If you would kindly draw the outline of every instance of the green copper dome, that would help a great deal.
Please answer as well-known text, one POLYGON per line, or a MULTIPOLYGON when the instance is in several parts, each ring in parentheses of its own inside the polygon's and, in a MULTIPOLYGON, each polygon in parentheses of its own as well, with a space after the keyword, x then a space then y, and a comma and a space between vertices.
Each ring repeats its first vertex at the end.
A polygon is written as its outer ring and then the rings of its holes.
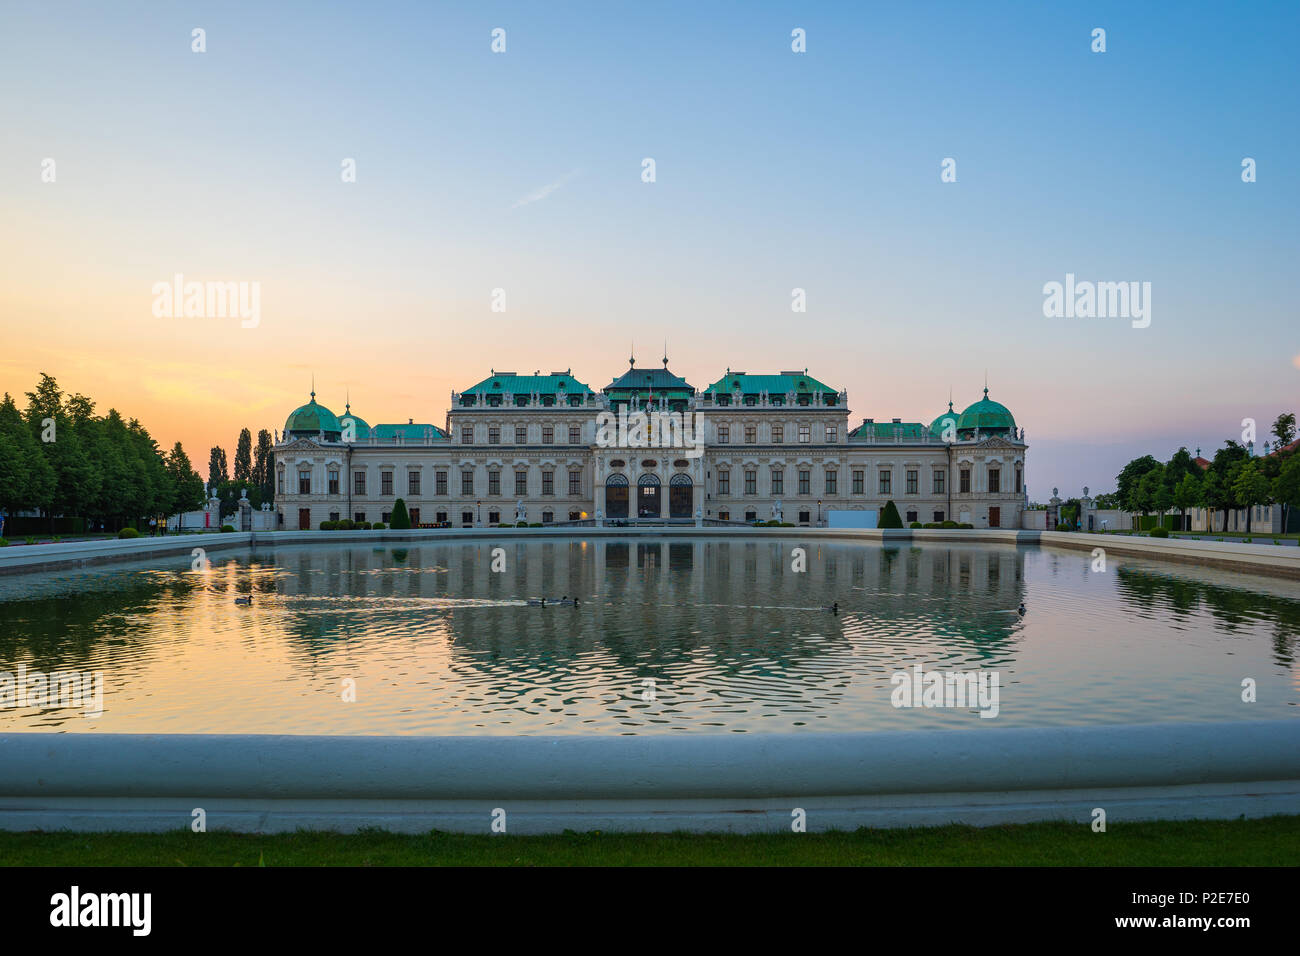
POLYGON ((988 388, 984 388, 984 398, 968 407, 961 415, 957 425, 958 431, 965 438, 977 428, 982 435, 1002 433, 1016 428, 1015 421, 1011 413, 1005 406, 988 398, 988 388))
POLYGON ((936 437, 942 438, 945 431, 950 425, 953 430, 951 434, 955 435, 959 420, 959 413, 955 412, 951 399, 947 411, 938 416, 929 426, 930 433, 936 437))
POLYGON ((309 403, 296 409, 288 416, 285 426, 285 433, 294 436, 313 437, 323 431, 328 439, 331 435, 336 441, 341 432, 340 423, 332 411, 316 402, 314 390, 309 403))
POLYGON ((370 436, 371 428, 367 422, 359 416, 350 412, 350 401, 345 406, 345 415, 339 418, 339 426, 341 430, 345 421, 350 418, 354 424, 355 432, 355 443, 366 443, 370 436))

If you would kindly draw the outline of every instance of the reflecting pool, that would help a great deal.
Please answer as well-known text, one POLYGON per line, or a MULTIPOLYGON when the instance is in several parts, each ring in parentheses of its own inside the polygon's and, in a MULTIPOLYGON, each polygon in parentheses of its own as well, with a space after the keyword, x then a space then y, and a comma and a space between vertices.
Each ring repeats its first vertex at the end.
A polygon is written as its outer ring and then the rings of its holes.
POLYGON ((1294 582, 1125 558, 1094 572, 1090 554, 1005 546, 945 544, 919 546, 767 539, 642 537, 420 543, 408 546, 261 546, 251 553, 214 553, 208 571, 192 571, 190 557, 0 577, 0 672, 10 675, 8 706, 0 706, 0 730, 334 734, 612 734, 967 729, 990 732, 1013 726, 1299 717, 1300 588, 1294 582), (981 718, 979 706, 895 707, 896 691, 918 663, 922 672, 998 675, 997 717, 981 718), (102 714, 15 696, 20 667, 27 675, 82 671, 102 675, 102 714), (542 607, 528 601, 564 596, 580 603, 542 607), (1254 681, 1255 703, 1242 701, 1246 680, 1254 681))

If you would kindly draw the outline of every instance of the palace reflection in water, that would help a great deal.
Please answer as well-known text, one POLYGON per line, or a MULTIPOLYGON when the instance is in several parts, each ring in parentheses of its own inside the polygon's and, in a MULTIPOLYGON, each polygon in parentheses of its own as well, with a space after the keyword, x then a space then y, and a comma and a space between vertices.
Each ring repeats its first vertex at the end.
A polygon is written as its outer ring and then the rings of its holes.
POLYGON ((1290 716, 1298 699, 1294 652, 1300 612, 1292 587, 1174 566, 1116 564, 1107 575, 1090 573, 1088 555, 975 545, 884 546, 800 540, 661 538, 432 542, 404 547, 284 546, 224 559, 202 574, 178 560, 173 567, 113 567, 86 574, 0 582, 0 606, 14 626, 0 641, 0 668, 103 669, 106 714, 94 722, 60 710, 0 710, 0 728, 133 731, 344 733, 633 733, 956 728, 1290 716), (889 676, 919 663, 932 670, 998 670, 1003 688, 1000 716, 983 721, 971 710, 894 709, 889 676), (1260 702, 1246 713, 1234 690, 1245 675, 1260 682, 1260 702), (579 606, 529 606, 529 599, 579 598, 579 606), (235 606, 234 597, 252 594, 253 607, 235 606), (353 703, 341 691, 350 680, 357 689, 353 703))

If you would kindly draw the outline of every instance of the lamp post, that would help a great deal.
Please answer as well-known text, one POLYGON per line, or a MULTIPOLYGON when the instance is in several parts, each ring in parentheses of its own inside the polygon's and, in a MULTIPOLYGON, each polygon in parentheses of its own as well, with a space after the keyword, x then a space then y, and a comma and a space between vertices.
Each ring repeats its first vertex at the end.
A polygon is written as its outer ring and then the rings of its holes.
POLYGON ((476 526, 481 526, 481 500, 476 501, 476 526))
POLYGON ((817 503, 818 509, 817 526, 820 527, 821 523, 821 517, 822 501, 820 498, 817 503))

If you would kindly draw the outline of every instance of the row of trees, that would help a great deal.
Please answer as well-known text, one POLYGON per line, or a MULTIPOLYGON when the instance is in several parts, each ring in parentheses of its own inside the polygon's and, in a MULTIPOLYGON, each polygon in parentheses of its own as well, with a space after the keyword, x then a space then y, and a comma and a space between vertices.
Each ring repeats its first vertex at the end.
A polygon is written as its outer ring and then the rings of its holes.
POLYGON ((227 454, 224 448, 215 445, 209 452, 208 483, 215 490, 221 502, 221 515, 230 514, 237 510, 237 502, 245 490, 254 509, 273 501, 275 493, 272 436, 269 430, 263 429, 259 431, 255 450, 250 430, 244 427, 238 436, 234 460, 233 477, 229 470, 227 454))
POLYGON ((1283 506, 1283 528, 1286 528, 1290 507, 1300 503, 1300 454, 1288 447, 1295 438, 1296 422, 1294 413, 1283 413, 1274 423, 1272 433, 1277 440, 1275 453, 1256 458, 1246 446, 1229 439, 1215 454, 1207 469, 1198 465, 1186 448, 1181 448, 1164 464, 1149 455, 1129 461, 1117 478, 1117 491, 1112 495, 1097 496, 1098 507, 1115 507, 1145 516, 1151 513, 1164 514, 1176 508, 1182 519, 1190 508, 1207 508, 1211 513, 1211 528, 1217 513, 1222 513, 1223 531, 1227 530, 1228 515, 1231 510, 1247 509, 1247 533, 1251 528, 1252 508, 1277 503, 1283 506))
POLYGON ((8 392, 0 404, 0 507, 8 514, 37 509, 54 530, 54 516, 81 517, 113 529, 148 516, 170 514, 202 506, 203 484, 179 441, 165 453, 136 419, 125 420, 115 408, 96 416, 94 401, 81 394, 64 395, 54 378, 43 372, 35 389, 26 393, 26 406, 21 411, 8 392))

